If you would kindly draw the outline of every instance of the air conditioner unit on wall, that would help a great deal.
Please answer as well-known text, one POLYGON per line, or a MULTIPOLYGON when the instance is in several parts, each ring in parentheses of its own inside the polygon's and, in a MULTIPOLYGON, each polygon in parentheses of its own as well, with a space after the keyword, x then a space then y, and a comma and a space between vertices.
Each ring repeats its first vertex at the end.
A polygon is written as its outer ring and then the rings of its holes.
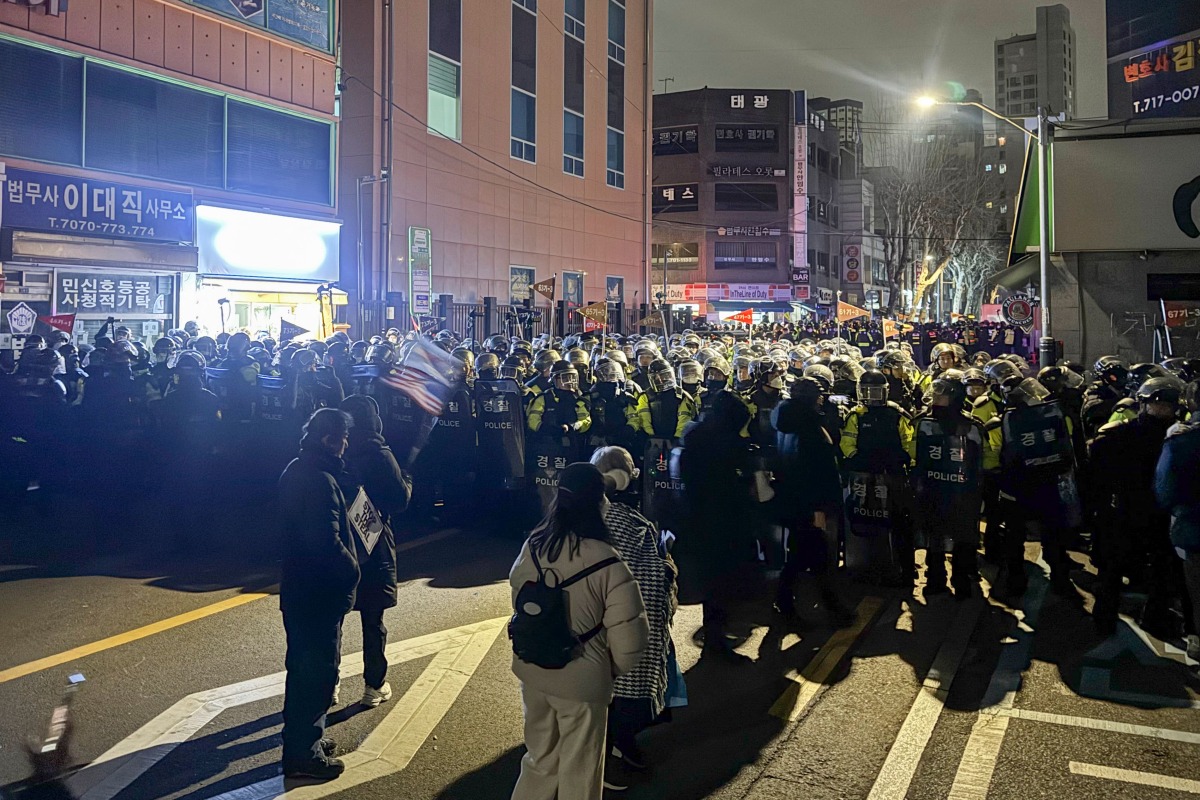
POLYGON ((67 10, 68 0, 7 0, 7 2, 25 5, 36 8, 40 8, 45 14, 57 16, 67 10))

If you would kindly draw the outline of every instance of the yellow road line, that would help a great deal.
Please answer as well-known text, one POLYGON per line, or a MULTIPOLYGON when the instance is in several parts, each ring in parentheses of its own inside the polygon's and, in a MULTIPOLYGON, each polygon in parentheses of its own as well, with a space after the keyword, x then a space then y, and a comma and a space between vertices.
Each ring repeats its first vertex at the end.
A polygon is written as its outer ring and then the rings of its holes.
POLYGON ((0 684, 5 683, 47 669, 55 667, 168 630, 271 596, 269 591, 241 594, 179 615, 124 632, 59 653, 0 671, 0 684))

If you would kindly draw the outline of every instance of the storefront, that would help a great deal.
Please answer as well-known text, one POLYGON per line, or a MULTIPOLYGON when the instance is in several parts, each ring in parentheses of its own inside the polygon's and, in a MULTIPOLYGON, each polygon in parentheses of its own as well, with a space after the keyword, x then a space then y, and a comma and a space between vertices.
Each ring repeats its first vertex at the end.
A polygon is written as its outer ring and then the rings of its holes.
POLYGON ((135 338, 151 341, 177 324, 180 280, 196 271, 198 253, 193 245, 194 205, 191 192, 160 189, 73 175, 28 170, 0 163, 0 260, 3 266, 0 295, 0 350, 21 349, 25 335, 50 333, 45 317, 74 315, 74 336, 79 341, 90 339, 109 317, 130 328, 135 338))
POLYGON ((198 272, 182 289, 181 317, 196 320, 209 335, 242 330, 254 337, 262 333, 278 339, 283 320, 300 327, 321 339, 333 332, 335 306, 346 305, 347 295, 332 285, 339 279, 340 222, 271 214, 203 204, 196 207, 198 272))

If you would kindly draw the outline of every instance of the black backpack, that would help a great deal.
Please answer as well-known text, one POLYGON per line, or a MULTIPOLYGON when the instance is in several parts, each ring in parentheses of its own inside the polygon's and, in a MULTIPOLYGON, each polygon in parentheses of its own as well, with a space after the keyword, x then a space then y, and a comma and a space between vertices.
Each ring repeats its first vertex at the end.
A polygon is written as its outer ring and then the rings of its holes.
POLYGON ((603 629, 602 623, 581 635, 575 635, 571 629, 565 589, 575 583, 602 569, 620 562, 618 557, 607 558, 552 586, 546 580, 550 573, 540 565, 534 546, 530 544, 529 551, 538 573, 538 580, 526 582, 518 592, 515 605, 515 612, 508 623, 508 633, 515 655, 524 662, 546 669, 562 669, 579 655, 583 646, 603 629))

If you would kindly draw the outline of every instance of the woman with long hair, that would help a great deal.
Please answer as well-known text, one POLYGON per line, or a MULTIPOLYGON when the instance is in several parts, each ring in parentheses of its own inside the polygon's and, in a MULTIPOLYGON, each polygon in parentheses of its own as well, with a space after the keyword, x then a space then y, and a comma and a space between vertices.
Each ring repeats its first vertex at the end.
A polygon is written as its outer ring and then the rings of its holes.
POLYGON ((562 587, 570 633, 577 643, 564 667, 550 668, 531 663, 514 654, 513 671, 521 682, 526 750, 519 775, 512 797, 516 800, 598 800, 602 797, 608 708, 612 698, 614 677, 631 671, 641 660, 648 638, 648 623, 639 588, 628 566, 614 549, 604 520, 606 479, 590 464, 575 462, 561 472, 556 497, 549 512, 527 539, 509 575, 516 619, 539 612, 517 598, 532 587, 562 587))

